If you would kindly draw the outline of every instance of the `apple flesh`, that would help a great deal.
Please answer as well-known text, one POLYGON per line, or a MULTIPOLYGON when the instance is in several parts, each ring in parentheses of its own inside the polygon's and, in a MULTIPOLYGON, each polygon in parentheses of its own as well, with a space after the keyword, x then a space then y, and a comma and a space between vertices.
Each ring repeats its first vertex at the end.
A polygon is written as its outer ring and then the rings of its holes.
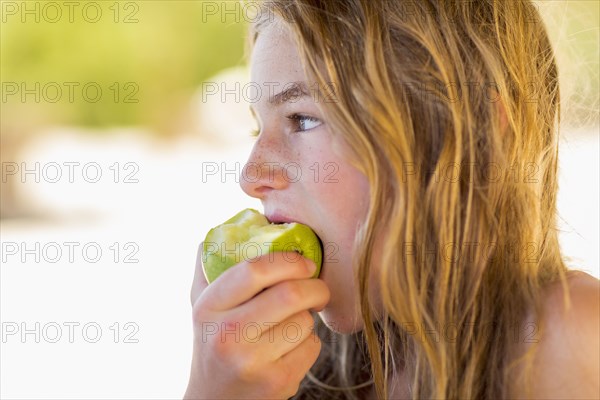
MULTIPOLYGON (((279 224, 269 223, 268 219, 258 211, 251 209, 245 209, 222 224, 210 230, 207 235, 203 244, 202 257, 204 273, 208 283, 212 282, 227 269, 245 260, 252 260, 267 253, 293 251, 315 262, 317 269, 312 278, 318 278, 322 262, 322 252, 321 243, 318 237, 308 226, 298 223, 285 223, 279 224)), ((299 261, 299 257, 289 260, 292 261, 299 261)))

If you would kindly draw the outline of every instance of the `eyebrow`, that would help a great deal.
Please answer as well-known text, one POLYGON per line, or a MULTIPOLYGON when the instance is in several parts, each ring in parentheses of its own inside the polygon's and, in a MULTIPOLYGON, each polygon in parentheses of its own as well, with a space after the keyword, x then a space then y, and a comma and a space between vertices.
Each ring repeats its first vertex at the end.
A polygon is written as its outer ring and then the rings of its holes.
POLYGON ((295 100, 300 98, 310 96, 310 91, 309 93, 308 87, 305 82, 294 82, 290 84, 285 84, 286 88, 280 92, 274 95, 269 98, 269 103, 275 106, 280 105, 291 100, 295 100))

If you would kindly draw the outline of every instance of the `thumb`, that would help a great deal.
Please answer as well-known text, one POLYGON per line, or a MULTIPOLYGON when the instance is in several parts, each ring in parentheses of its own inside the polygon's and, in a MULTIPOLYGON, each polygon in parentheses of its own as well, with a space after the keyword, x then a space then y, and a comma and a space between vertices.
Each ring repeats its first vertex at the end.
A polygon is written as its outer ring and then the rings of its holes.
POLYGON ((203 241, 199 246, 197 253, 194 276, 191 289, 190 298, 192 307, 200 295, 206 288, 208 284, 204 273, 202 261, 203 245, 203 241))

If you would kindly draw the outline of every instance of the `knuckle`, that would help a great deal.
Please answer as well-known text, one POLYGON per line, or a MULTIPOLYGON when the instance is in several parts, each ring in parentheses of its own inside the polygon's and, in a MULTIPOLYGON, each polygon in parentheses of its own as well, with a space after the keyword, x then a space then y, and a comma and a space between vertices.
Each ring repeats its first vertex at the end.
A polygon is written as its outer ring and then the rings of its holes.
POLYGON ((312 315, 307 311, 302 311, 299 315, 299 322, 302 327, 310 329, 314 326, 314 322, 315 322, 312 315))
POLYGON ((264 263, 259 261, 255 261, 253 262, 248 262, 246 270, 248 275, 248 280, 255 283, 258 283, 263 280, 267 273, 267 269, 265 267, 264 263))

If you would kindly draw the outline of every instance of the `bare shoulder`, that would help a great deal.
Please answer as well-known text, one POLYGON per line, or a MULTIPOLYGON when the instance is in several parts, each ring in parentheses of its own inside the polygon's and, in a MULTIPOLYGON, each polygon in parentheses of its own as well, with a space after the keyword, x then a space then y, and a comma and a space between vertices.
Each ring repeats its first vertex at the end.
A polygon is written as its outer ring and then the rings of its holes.
POLYGON ((532 376, 532 391, 528 396, 524 393, 516 392, 521 398, 552 399, 600 399, 600 281, 587 273, 576 271, 570 271, 567 281, 570 307, 566 308, 564 302, 565 290, 560 282, 548 285, 544 291, 544 320, 546 328, 539 337, 539 349, 534 361, 534 370, 532 376))

